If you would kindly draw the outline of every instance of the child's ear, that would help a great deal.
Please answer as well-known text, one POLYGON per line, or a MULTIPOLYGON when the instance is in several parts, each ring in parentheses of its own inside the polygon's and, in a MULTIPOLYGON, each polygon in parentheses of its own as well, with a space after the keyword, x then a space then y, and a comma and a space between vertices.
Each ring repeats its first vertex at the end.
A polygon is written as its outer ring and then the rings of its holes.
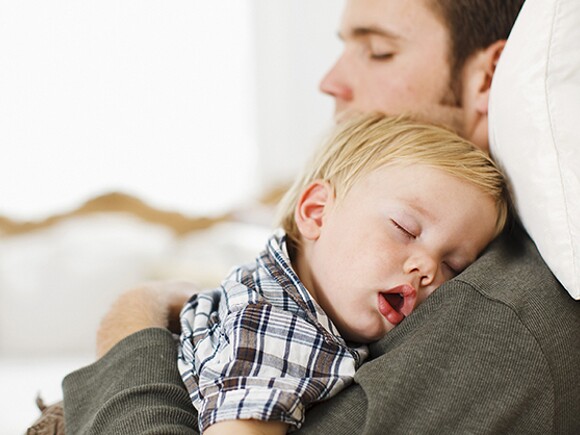
POLYGON ((323 223, 323 217, 327 208, 334 201, 334 191, 332 187, 327 181, 317 180, 313 182, 304 190, 299 198, 295 211, 295 221, 301 236, 308 240, 314 240, 318 239, 323 223))

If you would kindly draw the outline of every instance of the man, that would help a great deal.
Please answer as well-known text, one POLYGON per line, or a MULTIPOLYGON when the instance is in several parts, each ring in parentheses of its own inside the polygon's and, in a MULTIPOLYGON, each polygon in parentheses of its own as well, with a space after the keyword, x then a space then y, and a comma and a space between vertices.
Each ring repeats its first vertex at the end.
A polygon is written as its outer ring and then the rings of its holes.
POLYGON ((390 113, 411 112, 450 126, 482 148, 488 149, 487 124, 487 106, 491 79, 509 31, 523 0, 499 1, 462 1, 432 0, 388 2, 363 0, 348 2, 339 34, 345 44, 344 53, 322 81, 321 90, 335 98, 337 115, 347 110, 369 111, 374 110, 390 113), (485 23, 484 32, 476 38, 473 34, 485 23))
MULTIPOLYGON (((580 433, 580 343, 576 337, 580 328, 580 307, 553 278, 529 239, 516 228, 499 240, 470 268, 440 289, 384 339, 371 346, 371 359, 356 373, 355 384, 331 400, 311 408, 300 434, 467 433, 580 433)), ((335 98, 337 116, 352 111, 409 112, 447 124, 484 149, 488 148, 487 111, 490 82, 507 36, 523 0, 348 0, 340 30, 345 51, 323 81, 320 88, 335 98)), ((67 430, 72 433, 195 433, 196 415, 176 369, 174 339, 166 329, 167 319, 142 319, 140 332, 124 331, 113 342, 100 344, 103 357, 96 363, 66 377, 63 386, 67 430)), ((159 302, 171 308, 171 299, 152 289, 159 302)))

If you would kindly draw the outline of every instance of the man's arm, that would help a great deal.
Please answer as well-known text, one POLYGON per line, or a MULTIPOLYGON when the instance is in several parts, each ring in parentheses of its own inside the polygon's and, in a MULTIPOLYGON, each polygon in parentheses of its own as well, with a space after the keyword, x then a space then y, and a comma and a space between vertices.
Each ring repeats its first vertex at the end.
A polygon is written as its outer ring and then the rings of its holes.
MULTIPOLYGON (((420 433, 435 431, 485 433, 516 431, 520 429, 527 433, 552 432, 545 424, 550 421, 550 373, 541 361, 541 354, 525 331, 517 325, 517 318, 507 311, 499 316, 488 304, 470 306, 470 288, 454 288, 456 284, 443 294, 435 294, 408 319, 374 347, 375 359, 363 365, 355 377, 358 382, 328 401, 316 405, 307 413, 305 425, 296 433, 305 434, 331 433, 335 435, 345 434, 420 433), (498 325, 492 328, 480 322, 486 319, 498 325), (469 326, 473 327, 458 334, 457 329, 469 326), (481 309, 483 313, 474 317, 469 314, 481 309)), ((176 347, 170 331, 161 329, 148 329, 127 337, 95 364, 69 375, 63 382, 66 426, 72 433, 170 433, 196 433, 197 417, 176 367, 176 347)))
POLYGON ((176 343, 171 332, 161 328, 149 328, 133 334, 118 343, 100 359, 91 365, 70 374, 63 381, 65 425, 67 433, 76 434, 101 434, 105 433, 140 434, 197 434, 197 414, 186 391, 176 365, 177 355, 176 343))
POLYGON ((175 330, 181 308, 189 296, 197 290, 194 285, 178 282, 152 283, 129 291, 120 296, 103 319, 97 335, 97 355, 100 359, 93 364, 70 374, 63 381, 66 433, 122 433, 126 434, 157 433, 178 434, 197 433, 197 412, 193 407, 176 367, 177 355, 176 342, 168 327, 175 330))
POLYGON ((126 337, 134 333, 150 327, 168 328, 177 333, 179 332, 179 313, 186 301, 198 290, 191 284, 183 282, 168 282, 166 283, 150 283, 123 293, 113 304, 102 320, 97 333, 96 345, 98 358, 102 357, 116 344, 126 337))
MULTIPOLYGON (((405 321, 372 348, 372 360, 364 364, 355 377, 355 383, 333 398, 314 406, 307 414, 304 426, 295 433, 302 434, 467 433, 578 433, 580 426, 579 387, 572 381, 580 377, 578 329, 580 325, 580 307, 560 288, 528 241, 522 252, 509 252, 505 245, 498 245, 461 276, 438 290, 405 321)), ((169 330, 149 329, 131 335, 115 346, 98 362, 68 376, 64 381, 65 417, 69 433, 196 433, 197 415, 190 401, 175 363, 176 347, 169 330)))

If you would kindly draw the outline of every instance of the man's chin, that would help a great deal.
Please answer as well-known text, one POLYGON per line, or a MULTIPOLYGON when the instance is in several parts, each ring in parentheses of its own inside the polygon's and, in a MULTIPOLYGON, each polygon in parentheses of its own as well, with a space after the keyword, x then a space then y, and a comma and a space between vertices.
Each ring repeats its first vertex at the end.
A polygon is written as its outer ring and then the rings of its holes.
POLYGON ((333 118, 336 124, 340 124, 353 118, 361 115, 365 113, 378 113, 377 111, 371 112, 366 112, 358 109, 350 108, 339 108, 337 107, 334 114, 333 118))
POLYGON ((420 111, 413 113, 412 117, 419 121, 440 125, 453 131, 460 136, 466 137, 464 118, 465 114, 464 110, 460 107, 456 107, 439 105, 435 105, 429 108, 425 108, 420 111))

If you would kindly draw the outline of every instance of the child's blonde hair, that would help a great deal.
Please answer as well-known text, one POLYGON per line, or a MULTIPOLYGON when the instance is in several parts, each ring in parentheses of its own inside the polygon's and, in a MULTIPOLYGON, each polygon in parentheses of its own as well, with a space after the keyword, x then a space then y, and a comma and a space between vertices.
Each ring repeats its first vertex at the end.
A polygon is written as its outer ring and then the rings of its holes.
POLYGON ((498 214, 496 224, 496 235, 502 231, 507 221, 509 204, 506 181, 503 175, 488 155, 469 142, 443 127, 422 123, 404 116, 392 117, 380 114, 358 116, 339 124, 308 166, 302 176, 298 178, 282 200, 279 209, 279 224, 285 231, 292 246, 296 247, 300 246, 300 234, 295 221, 295 209, 301 194, 307 186, 315 180, 323 180, 329 182, 333 188, 338 202, 349 190, 361 177, 382 166, 395 163, 420 164, 439 169, 475 185, 494 199, 498 214))

